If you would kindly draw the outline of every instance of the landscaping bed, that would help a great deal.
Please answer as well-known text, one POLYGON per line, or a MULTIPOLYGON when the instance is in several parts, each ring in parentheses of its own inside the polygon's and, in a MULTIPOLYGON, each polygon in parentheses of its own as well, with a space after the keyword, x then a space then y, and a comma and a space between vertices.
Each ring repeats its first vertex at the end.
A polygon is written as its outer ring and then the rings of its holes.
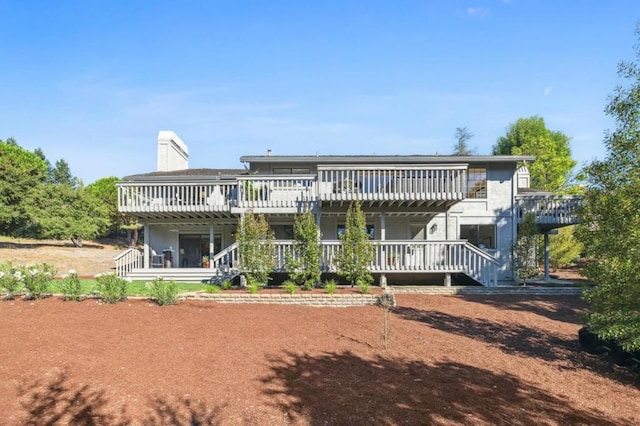
POLYGON ((0 301, 0 408, 5 424, 216 424, 310 425, 321 424, 554 425, 567 424, 630 425, 640 423, 640 389, 635 375, 608 362, 605 358, 581 351, 577 340, 578 314, 585 307, 579 297, 493 296, 433 296, 397 294, 398 306, 389 310, 387 350, 383 345, 383 309, 371 305, 344 309, 186 301, 173 306, 159 306, 144 300, 127 300, 110 306, 93 299, 67 303, 56 297, 32 301, 0 301))

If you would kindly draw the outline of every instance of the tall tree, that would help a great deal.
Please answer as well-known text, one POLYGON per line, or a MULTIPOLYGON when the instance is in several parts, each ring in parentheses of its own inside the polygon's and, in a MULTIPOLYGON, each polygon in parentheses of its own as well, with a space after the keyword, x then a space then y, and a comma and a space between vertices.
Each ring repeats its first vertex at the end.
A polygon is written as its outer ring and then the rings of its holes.
POLYGON ((370 236, 366 229, 366 219, 359 201, 353 201, 347 212, 345 226, 345 233, 340 236, 341 248, 337 258, 338 268, 338 274, 345 277, 352 285, 358 285, 364 293, 367 291, 368 287, 373 280, 373 276, 369 270, 369 266, 374 257, 374 249, 370 242, 370 236))
POLYGON ((509 125, 506 135, 499 138, 493 148, 493 155, 536 155, 536 161, 528 165, 531 176, 531 186, 536 189, 547 191, 556 192, 565 188, 569 182, 572 169, 577 163, 572 159, 569 144, 570 138, 561 132, 557 131, 552 131, 546 128, 543 118, 536 116, 526 118, 521 118, 509 125))
MULTIPOLYGON (((604 112, 615 120, 616 126, 615 131, 606 133, 604 141, 607 152, 605 159, 592 162, 586 169, 588 187, 585 196, 585 205, 581 214, 581 223, 578 229, 578 236, 595 255, 598 261, 586 267, 586 276, 597 283, 596 287, 586 292, 584 296, 590 307, 587 319, 589 327, 603 339, 613 339, 629 350, 640 350, 640 252, 638 245, 640 238, 640 67, 637 62, 622 62, 618 66, 618 75, 627 82, 615 88, 604 112)), ((636 58, 640 60, 640 43, 636 48, 636 58)), ((640 23, 636 28, 636 35, 640 42, 640 23)))
POLYGON ((470 148, 468 144, 469 140, 474 136, 467 127, 457 127, 455 133, 456 143, 454 146, 454 150, 453 155, 460 156, 475 155, 475 150, 470 148))
POLYGON ((291 279, 305 290, 310 290, 316 286, 320 281, 321 275, 321 258, 322 254, 321 250, 319 234, 315 215, 308 210, 294 218, 294 238, 293 255, 288 261, 291 279))
POLYGON ((55 165, 51 171, 51 176, 53 184, 61 185, 65 185, 73 187, 77 186, 76 185, 76 181, 71 172, 70 168, 68 164, 64 159, 61 159, 56 161, 55 165))
POLYGON ((270 274, 274 269, 276 260, 274 246, 274 234, 263 214, 255 215, 252 211, 248 211, 240 220, 238 230, 236 237, 241 265, 241 269, 245 272, 249 286, 261 286, 266 285, 270 274))
POLYGON ((119 179, 113 176, 99 179, 87 186, 86 191, 87 195, 94 198, 96 202, 102 204, 104 211, 106 211, 109 222, 108 232, 111 234, 117 233, 121 226, 128 224, 123 214, 118 211, 118 202, 117 198, 118 194, 116 184, 119 179))

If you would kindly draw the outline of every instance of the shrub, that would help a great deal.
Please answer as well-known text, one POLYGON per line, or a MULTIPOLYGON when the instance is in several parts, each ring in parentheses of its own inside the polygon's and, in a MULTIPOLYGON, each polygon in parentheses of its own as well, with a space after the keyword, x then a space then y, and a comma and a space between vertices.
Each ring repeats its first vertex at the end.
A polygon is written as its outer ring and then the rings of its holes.
POLYGON ((126 298, 128 282, 112 273, 108 273, 106 274, 99 274, 95 276, 96 280, 96 288, 98 293, 103 301, 111 304, 116 303, 126 298))
POLYGON ((54 268, 50 265, 44 263, 40 265, 28 265, 21 268, 21 273, 24 286, 26 293, 25 297, 28 299, 39 299, 45 296, 49 291, 49 286, 55 272, 54 268))
POLYGON ((20 293, 24 286, 22 273, 19 268, 13 266, 12 262, 8 262, 0 265, 0 289, 4 289, 6 292, 5 298, 10 300, 20 293))
POLYGON ((362 277, 364 278, 358 279, 356 280, 356 284, 360 289, 361 293, 365 294, 368 293, 370 285, 370 280, 366 277, 362 277))
POLYGON ((227 279, 222 282, 221 287, 224 290, 230 290, 233 286, 233 284, 231 280, 227 279))
POLYGON ((247 276, 247 286, 249 293, 254 294, 261 288, 262 288, 263 284, 259 281, 249 276, 247 276))
POLYGON ((333 294, 335 291, 337 287, 337 283, 335 280, 331 279, 324 282, 324 287, 328 294, 333 294))
POLYGON ((147 285, 150 290, 151 295, 156 301, 160 305, 171 305, 176 303, 178 298, 178 288, 176 283, 174 280, 166 281, 161 277, 154 279, 151 283, 147 283, 147 285))
POLYGON ((209 284, 205 285, 205 290, 203 290, 207 293, 219 293, 221 292, 221 288, 216 285, 212 284, 209 284))
POLYGON ((81 294, 81 283, 75 270, 70 270, 68 274, 63 276, 61 281, 59 283, 59 287, 64 299, 67 300, 79 301, 81 294))
POLYGON ((296 291, 298 287, 295 282, 291 280, 288 280, 283 283, 283 288, 290 294, 294 294, 296 291))

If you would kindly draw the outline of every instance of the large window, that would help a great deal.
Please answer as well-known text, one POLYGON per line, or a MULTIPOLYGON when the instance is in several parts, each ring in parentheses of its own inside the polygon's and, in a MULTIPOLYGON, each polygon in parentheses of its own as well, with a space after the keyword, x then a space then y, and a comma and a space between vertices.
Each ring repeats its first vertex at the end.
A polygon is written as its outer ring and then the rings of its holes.
POLYGON ((460 225, 460 239, 463 239, 481 248, 492 249, 496 248, 496 225, 460 225))
POLYGON ((273 168, 273 174, 279 175, 282 174, 295 174, 293 175, 302 174, 310 174, 310 169, 308 168, 273 168))
POLYGON ((486 168, 482 167, 473 167, 468 169, 467 192, 467 198, 474 198, 476 199, 487 198, 487 173, 486 168))

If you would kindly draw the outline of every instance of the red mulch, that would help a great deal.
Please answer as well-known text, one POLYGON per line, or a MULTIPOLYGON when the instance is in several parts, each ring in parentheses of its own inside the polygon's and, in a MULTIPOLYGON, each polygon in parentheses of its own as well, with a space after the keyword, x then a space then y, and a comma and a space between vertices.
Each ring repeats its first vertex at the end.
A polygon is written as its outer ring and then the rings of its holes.
POLYGON ((604 359, 580 351, 576 337, 580 325, 576 315, 584 306, 576 297, 465 297, 401 295, 390 317, 389 349, 382 347, 383 311, 378 307, 320 308, 261 305, 220 305, 209 302, 183 302, 176 306, 162 307, 139 300, 106 306, 90 299, 76 304, 53 298, 36 301, 0 301, 0 415, 3 424, 254 424, 259 425, 322 424, 555 425, 619 425, 640 423, 640 390, 636 376, 627 370, 610 366, 604 359))

